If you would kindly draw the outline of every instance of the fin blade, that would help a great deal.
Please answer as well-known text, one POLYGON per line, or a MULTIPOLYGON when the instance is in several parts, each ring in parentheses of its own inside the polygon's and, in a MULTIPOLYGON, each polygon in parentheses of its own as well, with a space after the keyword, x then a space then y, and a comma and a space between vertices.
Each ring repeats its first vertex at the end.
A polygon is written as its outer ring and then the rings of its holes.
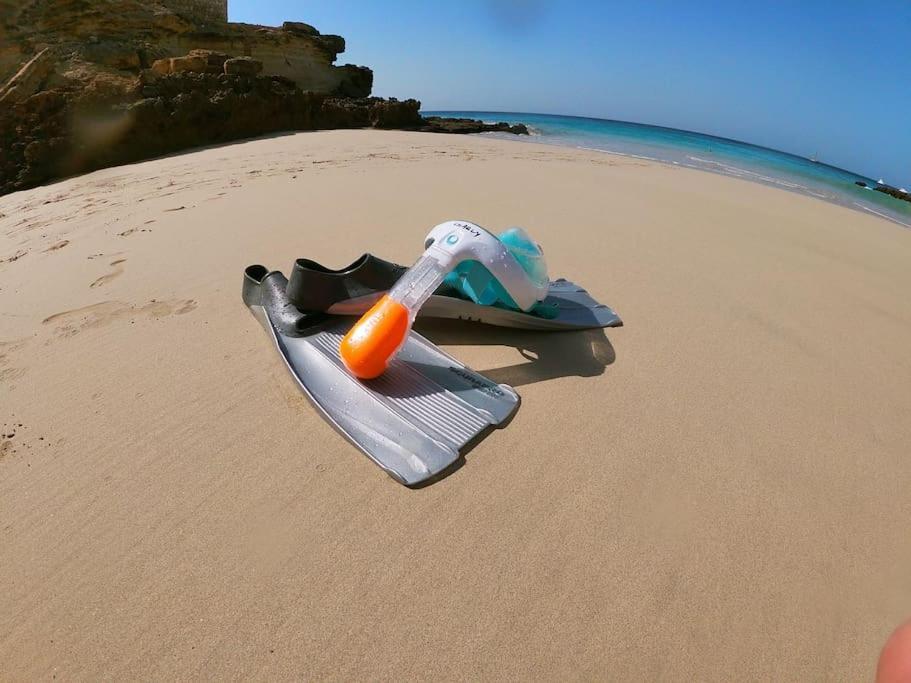
POLYGON ((284 335, 265 315, 270 335, 285 363, 300 388, 330 424, 395 479, 408 486, 417 485, 451 467, 470 445, 511 416, 518 407, 519 398, 511 388, 492 383, 441 351, 417 333, 411 333, 400 355, 380 378, 364 381, 354 378, 345 368, 338 349, 341 338, 353 323, 353 319, 337 319, 308 335, 297 337, 284 335))

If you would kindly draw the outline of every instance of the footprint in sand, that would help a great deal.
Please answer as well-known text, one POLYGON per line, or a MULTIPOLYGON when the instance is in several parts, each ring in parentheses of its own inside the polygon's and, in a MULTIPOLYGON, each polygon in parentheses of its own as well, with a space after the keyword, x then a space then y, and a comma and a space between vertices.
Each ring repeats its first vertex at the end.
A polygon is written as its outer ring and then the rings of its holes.
POLYGON ((126 259, 117 259, 109 264, 115 268, 113 271, 98 278, 90 284, 90 288, 94 288, 103 286, 122 274, 124 271, 122 264, 125 263, 126 259))
POLYGON ((86 329, 101 327, 121 319, 142 316, 157 319, 173 315, 183 315, 194 310, 198 304, 194 299, 161 301, 153 300, 143 305, 138 305, 115 301, 108 301, 54 314, 43 320, 42 324, 56 326, 55 333, 58 338, 71 337, 86 329))
POLYGON ((65 247, 70 243, 69 240, 63 240, 58 242, 44 250, 46 252, 44 253, 56 251, 65 247))
POLYGON ((6 383, 19 378, 24 375, 26 371, 22 368, 10 367, 10 354, 25 346, 27 339, 5 342, 0 342, 0 382, 6 383))
POLYGON ((23 368, 11 368, 0 368, 0 383, 9 383, 20 378, 26 374, 26 370, 23 368))
POLYGON ((28 251, 19 250, 14 254, 4 259, 0 259, 0 263, 12 263, 27 255, 28 251))
POLYGON ((127 237, 134 234, 139 233, 145 233, 152 232, 151 229, 142 228, 134 227, 119 233, 118 234, 119 237, 127 237))

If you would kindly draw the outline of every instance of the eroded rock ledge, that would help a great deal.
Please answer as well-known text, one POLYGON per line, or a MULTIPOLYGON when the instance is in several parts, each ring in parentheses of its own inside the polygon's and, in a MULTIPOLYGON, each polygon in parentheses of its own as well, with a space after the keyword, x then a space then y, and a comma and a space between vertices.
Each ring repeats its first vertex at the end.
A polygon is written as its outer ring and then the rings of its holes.
MULTIPOLYGON (((911 193, 901 188, 897 188, 880 182, 874 185, 871 189, 904 201, 911 202, 911 193)), ((863 181, 855 181, 856 185, 867 188, 869 187, 867 183, 863 181)))
MULTIPOLYGON (((43 90, 24 98, 9 97, 9 106, 0 108, 0 147, 7 152, 0 157, 0 194, 32 187, 56 178, 196 147, 263 135, 273 132, 365 127, 456 133, 495 131, 528 134, 525 125, 485 124, 479 121, 421 117, 419 101, 367 97, 355 98, 301 90, 294 81, 282 76, 253 75, 262 69, 257 62, 201 51, 142 72, 129 90, 112 95, 72 86, 43 90)), ((20 82, 31 80, 27 73, 20 82)))
POLYGON ((898 188, 893 187, 886 185, 879 185, 874 188, 875 190, 893 197, 907 202, 911 202, 911 193, 898 188))
POLYGON ((346 43, 340 36, 324 35, 308 24, 287 21, 280 29, 213 20, 215 11, 194 22, 179 7, 216 6, 215 0, 195 4, 180 0, 28 0, 21 2, 0 1, 0 194, 31 187, 60 177, 185 149, 283 131, 370 127, 467 133, 497 130, 526 134, 525 126, 489 125, 483 122, 421 118, 419 101, 370 98, 374 73, 367 67, 333 64, 346 43))
POLYGON ((121 101, 105 102, 63 89, 44 90, 0 112, 0 146, 8 152, 0 157, 0 194, 31 187, 55 178, 201 146, 284 131, 366 127, 419 129, 423 124, 417 100, 396 101, 377 98, 348 98, 299 89, 293 81, 284 77, 182 72, 155 78, 154 84, 138 81, 134 97, 121 101))
MULTIPOLYGON (((236 23, 195 16, 183 10, 194 3, 180 0, 0 0, 0 83, 4 82, 26 62, 46 47, 50 48, 56 64, 48 76, 47 89, 75 83, 100 89, 123 88, 140 70, 149 68, 156 60, 180 57, 195 49, 204 49, 257 60, 263 64, 264 73, 290 78, 302 89, 358 97, 369 97, 372 86, 372 72, 368 67, 335 64, 338 55, 346 50, 342 36, 321 34, 316 28, 299 22, 286 22, 281 28, 236 23)), ((196 0, 196 5, 209 4, 196 0)))
POLYGON ((523 123, 510 124, 503 121, 496 123, 485 123, 476 119, 457 119, 438 116, 425 116, 421 130, 431 133, 459 133, 469 135, 473 133, 511 133, 515 135, 528 135, 528 127, 523 123))
POLYGON ((506 122, 490 123, 485 123, 481 120, 432 116, 434 117, 424 117, 424 124, 420 130, 430 132, 464 134, 471 134, 487 132, 499 132, 520 135, 530 135, 526 124, 510 124, 506 122))

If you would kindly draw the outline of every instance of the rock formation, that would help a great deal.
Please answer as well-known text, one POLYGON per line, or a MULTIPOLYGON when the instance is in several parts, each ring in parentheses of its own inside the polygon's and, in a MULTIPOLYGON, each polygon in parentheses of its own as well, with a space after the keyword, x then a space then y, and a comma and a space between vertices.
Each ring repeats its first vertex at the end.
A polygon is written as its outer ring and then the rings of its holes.
POLYGON ((909 202, 911 202, 911 193, 908 192, 902 189, 883 184, 878 184, 873 188, 877 191, 891 196, 895 198, 909 202))
POLYGON ((287 130, 369 126, 421 130, 462 129, 447 132, 475 132, 471 126, 427 122, 419 115, 420 102, 371 99, 373 72, 367 67, 333 64, 346 43, 340 36, 324 35, 308 24, 288 21, 280 28, 228 23, 226 0, 0 0, 0 161, 0 195, 63 176, 191 147, 287 130))
MULTIPOLYGON (((197 55, 173 60, 183 69, 160 76, 149 70, 135 85, 137 96, 110 104, 75 99, 61 89, 44 90, 11 107, 12 117, 0 113, 0 145, 10 152, 0 158, 0 193, 30 187, 53 178, 138 160, 193 147, 283 131, 366 127, 419 129, 423 124, 417 100, 396 101, 377 98, 349 98, 302 90, 291 80, 281 76, 261 76, 187 69, 208 62, 197 55)), ((234 71, 237 60, 224 59, 223 69, 234 71)), ((251 74, 259 62, 241 61, 251 74)))
POLYGON ((471 134, 487 132, 501 132, 519 135, 528 135, 529 131, 525 124, 510 124, 506 122, 490 123, 484 123, 482 120, 439 117, 433 116, 424 118, 424 123, 420 130, 428 132, 466 134, 471 134))
POLYGON ((83 80, 90 74, 111 79, 130 78, 141 68, 147 68, 157 59, 183 56, 193 49, 209 49, 239 57, 249 56, 262 62, 266 73, 291 78, 301 89, 339 93, 356 97, 369 96, 372 85, 372 73, 368 68, 334 64, 337 55, 345 50, 345 41, 341 36, 323 35, 309 25, 289 22, 279 29, 227 22, 225 0, 29 0, 13 3, 1 0, 8 8, 0 11, 0 81, 4 83, 26 60, 49 45, 57 57, 57 66, 49 87, 74 79, 83 80))
MULTIPOLYGON (((911 193, 901 188, 890 186, 880 182, 870 189, 889 195, 895 198, 909 202, 911 202, 911 193)), ((869 185, 866 182, 858 180, 854 184, 868 189, 869 185)))

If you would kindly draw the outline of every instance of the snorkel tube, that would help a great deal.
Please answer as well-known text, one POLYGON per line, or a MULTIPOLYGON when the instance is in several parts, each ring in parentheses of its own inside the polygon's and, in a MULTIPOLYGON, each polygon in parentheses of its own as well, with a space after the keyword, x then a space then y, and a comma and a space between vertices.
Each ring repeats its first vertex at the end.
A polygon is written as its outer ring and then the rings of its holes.
POLYGON ((532 278, 503 242, 480 226, 466 221, 447 221, 434 227, 425 240, 425 252, 391 289, 350 330, 340 342, 340 356, 351 374, 362 379, 372 379, 382 374, 403 345, 420 308, 453 269, 465 261, 474 260, 484 266, 499 284, 517 308, 528 311, 547 296, 548 288, 547 278, 532 278))

